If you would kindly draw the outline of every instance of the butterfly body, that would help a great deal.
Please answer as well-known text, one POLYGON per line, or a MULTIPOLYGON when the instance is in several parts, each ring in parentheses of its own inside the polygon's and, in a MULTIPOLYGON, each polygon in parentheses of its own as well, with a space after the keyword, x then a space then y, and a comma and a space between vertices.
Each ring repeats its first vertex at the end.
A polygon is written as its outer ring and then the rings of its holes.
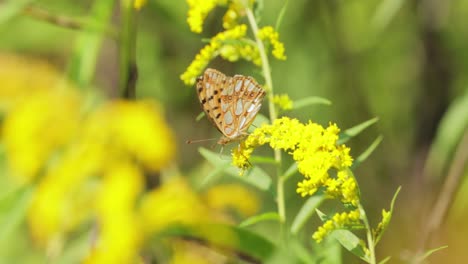
POLYGON ((252 77, 240 75, 236 75, 232 77, 227 76, 216 70, 208 68, 202 76, 198 77, 196 85, 197 93, 202 107, 207 117, 223 135, 218 142, 218 144, 224 145, 232 141, 239 140, 247 136, 247 130, 255 118, 261 106, 262 100, 265 95, 265 91, 261 87, 252 77))

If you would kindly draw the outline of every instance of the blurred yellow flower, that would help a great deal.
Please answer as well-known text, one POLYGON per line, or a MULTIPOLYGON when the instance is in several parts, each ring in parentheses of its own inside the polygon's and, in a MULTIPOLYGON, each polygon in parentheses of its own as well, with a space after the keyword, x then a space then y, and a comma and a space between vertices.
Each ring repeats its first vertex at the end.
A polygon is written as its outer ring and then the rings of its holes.
POLYGON ((183 178, 179 177, 168 181, 159 188, 151 191, 142 198, 140 210, 140 218, 145 232, 150 233, 156 232, 172 224, 194 224, 203 222, 209 219, 209 211, 183 178))
POLYGON ((24 98, 33 97, 32 94, 53 90, 59 90, 59 88, 69 88, 69 84, 64 80, 63 75, 55 68, 47 62, 35 59, 8 54, 0 54, 0 78, 1 82, 0 91, 0 112, 6 111, 22 100, 24 98))
POLYGON ((135 212, 136 203, 140 193, 143 191, 143 175, 136 166, 126 162, 117 162, 112 166, 103 174, 103 180, 97 198, 97 205, 98 233, 97 240, 92 250, 85 263, 136 263, 139 257, 139 250, 143 237, 137 216, 135 212))
POLYGON ((135 102, 123 101, 114 101, 105 105, 92 114, 84 129, 87 136, 90 140, 95 140, 97 144, 101 144, 107 150, 108 154, 122 155, 123 152, 130 159, 134 158, 139 162, 147 169, 157 171, 167 164, 175 156, 175 148, 173 136, 162 116, 161 110, 155 102, 145 101, 135 102))
POLYGON ((134 8, 137 10, 139 10, 146 4, 147 0, 134 0, 134 8))
POLYGON ((71 90, 56 90, 40 93, 32 93, 30 97, 24 98, 11 109, 9 113, 5 118, 3 126, 2 140, 4 144, 8 162, 13 174, 19 181, 28 182, 34 179, 42 169, 46 168, 47 162, 54 153, 65 146, 72 138, 75 134, 78 127, 78 122, 80 118, 80 97, 71 90))
POLYGON ((206 191, 204 195, 204 199, 208 205, 210 207, 219 211, 226 209, 236 209, 243 217, 247 217, 252 215, 258 212, 260 206, 260 202, 258 197, 256 196, 245 187, 239 184, 221 184, 213 187, 206 191))
POLYGON ((283 43, 279 41, 279 33, 274 30, 272 26, 268 26, 261 28, 258 33, 258 37, 263 40, 268 40, 269 42, 273 47, 272 53, 274 57, 280 60, 286 60, 284 44, 283 43))
POLYGON ((293 103, 287 94, 277 95, 276 93, 273 98, 273 102, 277 105, 278 105, 280 109, 285 110, 291 110, 293 107, 293 103))

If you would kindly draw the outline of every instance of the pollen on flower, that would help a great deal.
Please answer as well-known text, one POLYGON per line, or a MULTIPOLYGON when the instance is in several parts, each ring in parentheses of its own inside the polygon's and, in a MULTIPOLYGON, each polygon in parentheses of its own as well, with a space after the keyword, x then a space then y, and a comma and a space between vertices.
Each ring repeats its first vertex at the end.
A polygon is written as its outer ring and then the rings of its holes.
POLYGON ((284 44, 283 43, 279 41, 279 33, 274 30, 272 26, 267 26, 262 28, 261 28, 258 33, 258 37, 263 40, 268 40, 273 47, 272 53, 274 57, 280 60, 286 60, 284 44))

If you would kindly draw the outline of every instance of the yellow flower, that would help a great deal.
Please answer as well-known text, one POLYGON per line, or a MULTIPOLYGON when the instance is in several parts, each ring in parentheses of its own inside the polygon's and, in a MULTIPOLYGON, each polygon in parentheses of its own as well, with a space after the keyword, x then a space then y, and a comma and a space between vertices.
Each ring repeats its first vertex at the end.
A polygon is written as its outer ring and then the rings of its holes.
POLYGON ((230 208, 235 209, 245 217, 250 216, 256 213, 259 209, 259 199, 253 193, 248 191, 244 186, 237 184, 226 184, 222 185, 218 185, 208 190, 204 195, 205 200, 210 208, 218 210, 230 208))
POLYGON ((146 4, 147 0, 134 0, 134 8, 137 10, 139 10, 146 4))
POLYGON ((144 180, 141 172, 135 165, 125 162, 117 162, 108 168, 103 175, 103 180, 97 197, 96 206, 99 229, 96 244, 84 263, 136 263, 139 258, 139 248, 142 241, 142 235, 137 215, 134 209, 137 200, 143 189, 143 184, 144 180))
POLYGON ((155 102, 145 101, 136 102, 126 101, 114 101, 104 106, 94 113, 93 113, 84 129, 88 139, 94 140, 110 153, 125 153, 129 159, 134 158, 146 168, 155 171, 159 170, 169 162, 174 157, 175 149, 174 140, 171 132, 163 119, 161 111, 155 102))
POLYGON ((240 144, 238 149, 233 149, 233 164, 243 170, 247 169, 250 165, 247 159, 251 156, 253 149, 261 145, 268 144, 271 148, 284 150, 293 157, 298 166, 298 171, 304 176, 304 180, 298 183, 297 191, 301 196, 312 195, 316 193, 320 188, 324 188, 326 193, 335 198, 339 199, 344 203, 357 204, 359 200, 359 191, 356 183, 349 168, 352 164, 352 159, 349 153, 349 149, 343 145, 337 145, 339 129, 334 123, 325 128, 315 123, 302 124, 297 120, 284 117, 274 121, 273 124, 265 124, 256 129, 248 136, 244 142, 240 144), (335 173, 330 173, 331 170, 335 170, 337 176, 331 177, 335 173))
POLYGON ((204 21, 207 15, 218 5, 226 5, 228 0, 187 0, 189 7, 187 22, 189 24, 191 31, 197 33, 201 33, 204 21))
POLYGON ((209 44, 202 48, 195 58, 186 70, 180 77, 183 82, 187 85, 193 85, 196 79, 203 71, 212 59, 218 56, 221 56, 230 61, 236 61, 241 58, 250 61, 252 61, 256 64, 261 64, 260 56, 256 46, 243 40, 247 31, 247 27, 245 24, 241 24, 223 32, 219 33, 211 39, 209 44))
POLYGON ((209 218, 208 210, 183 178, 179 177, 171 180, 165 183, 160 187, 146 194, 142 199, 141 206, 139 210, 140 217, 145 233, 152 233, 157 232, 170 225, 178 223, 187 224, 194 224, 202 222, 209 218))
POLYGON ((258 33, 258 37, 263 40, 268 40, 269 42, 273 47, 272 53, 274 57, 280 60, 286 60, 284 44, 283 43, 279 41, 279 33, 274 30, 272 26, 268 26, 261 28, 258 33))
POLYGON ((285 110, 289 110, 293 108, 293 103, 287 94, 283 94, 281 95, 274 95, 273 100, 274 103, 280 107, 280 109, 285 110))
POLYGON ((0 94, 0 112, 8 111, 10 109, 25 98, 33 97, 34 94, 54 90, 58 91, 70 85, 65 82, 62 74, 55 68, 51 65, 44 61, 7 54, 0 54, 0 79, 1 83, 0 94))
POLYGON ((54 90, 54 91, 39 93, 33 93, 30 97, 24 98, 10 110, 4 121, 2 140, 5 146, 8 163, 14 175, 19 180, 25 182, 29 182, 37 176, 41 169, 45 168, 48 160, 53 154, 68 143, 74 134, 78 126, 80 107, 80 98, 70 90, 54 90))
POLYGON ((329 234, 335 230, 340 229, 350 228, 356 225, 361 225, 359 209, 355 209, 355 210, 348 212, 336 213, 331 219, 326 221, 323 225, 318 228, 316 232, 311 237, 318 243, 319 243, 329 234))

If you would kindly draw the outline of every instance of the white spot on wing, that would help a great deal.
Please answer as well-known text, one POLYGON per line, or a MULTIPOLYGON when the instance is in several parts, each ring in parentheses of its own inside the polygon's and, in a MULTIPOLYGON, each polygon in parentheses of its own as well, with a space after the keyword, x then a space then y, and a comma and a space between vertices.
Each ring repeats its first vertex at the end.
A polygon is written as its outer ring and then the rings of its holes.
POLYGON ((238 99, 236 105, 235 113, 236 115, 240 115, 243 111, 243 106, 242 99, 238 99))
POLYGON ((233 123, 233 117, 230 111, 229 111, 227 112, 226 112, 224 116, 224 120, 225 124, 229 125, 233 123))

